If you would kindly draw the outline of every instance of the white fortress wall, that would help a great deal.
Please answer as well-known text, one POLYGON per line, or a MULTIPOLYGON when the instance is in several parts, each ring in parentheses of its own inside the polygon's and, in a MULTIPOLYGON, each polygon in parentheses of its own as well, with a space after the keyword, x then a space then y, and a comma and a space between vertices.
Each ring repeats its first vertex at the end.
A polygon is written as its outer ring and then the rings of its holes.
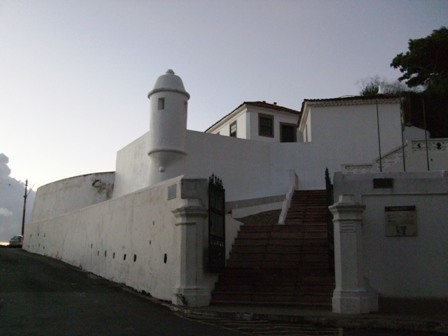
MULTIPOLYGON (((117 159, 117 167, 114 192, 114 197, 118 197, 150 185, 150 176, 157 176, 156 181, 182 175, 189 178, 207 178, 213 173, 222 179, 227 192, 227 200, 231 201, 258 198, 275 195, 286 194, 290 186, 290 171, 295 171, 299 178, 299 189, 319 189, 324 188, 324 172, 327 167, 331 173, 341 170, 341 164, 349 162, 362 163, 368 158, 367 163, 378 155, 378 147, 377 138, 369 139, 365 138, 363 134, 353 133, 348 142, 336 132, 330 142, 331 146, 320 141, 315 141, 307 143, 272 143, 234 138, 193 131, 187 131, 186 154, 165 167, 162 173, 148 156, 146 148, 148 142, 149 132, 118 152, 117 159), (347 143, 355 143, 347 148, 347 143)), ((401 137, 399 133, 395 138, 397 147, 401 142, 401 137)))
POLYGON ((150 170, 149 168, 150 160, 147 154, 149 146, 149 132, 147 132, 117 152, 116 161, 115 183, 113 197, 116 198, 149 186, 149 174, 150 170))
MULTIPOLYGON (((188 154, 186 158, 185 175, 192 178, 207 177, 214 174, 221 178, 226 192, 226 201, 230 201, 250 199, 282 194, 286 194, 289 184, 289 175, 285 172, 272 172, 271 158, 271 147, 269 143, 228 137, 205 133, 189 131, 187 140, 188 154)), ((287 166, 292 167, 291 162, 287 166)))
POLYGON ((72 177, 44 185, 37 189, 36 195, 33 207, 31 222, 35 222, 58 216, 62 214, 89 206, 110 199, 112 195, 114 184, 114 172, 105 172, 101 173, 95 173, 72 177))
MULTIPOLYGON (((357 201, 367 206, 363 214, 362 235, 362 241, 364 254, 363 263, 366 278, 371 287, 381 296, 385 297, 425 299, 429 298, 448 299, 448 262, 446 250, 446 238, 448 234, 448 227, 446 223, 448 216, 448 172, 440 172, 410 173, 397 173, 355 174, 345 175, 338 172, 335 176, 335 200, 342 194, 353 194, 357 201), (396 207, 399 206, 415 206, 415 212, 407 212, 408 216, 415 219, 417 230, 416 235, 404 236, 386 236, 387 215, 385 207, 396 207), (389 178, 393 180, 393 186, 389 188, 373 188, 373 178, 389 178)), ((410 223, 408 218, 405 223, 410 223)))
MULTIPOLYGON (((27 225, 24 250, 58 259, 113 281, 125 284, 138 290, 143 290, 162 300, 173 300, 174 293, 181 293, 184 287, 197 287, 204 288, 202 303, 207 301, 216 276, 206 271, 203 266, 208 231, 206 217, 202 217, 195 224, 188 226, 188 230, 192 230, 188 237, 193 237, 194 242, 185 241, 184 228, 173 212, 192 203, 200 206, 201 213, 207 209, 206 198, 206 180, 196 181, 186 181, 179 177, 150 188, 145 188, 133 193, 58 216, 40 221, 34 221, 27 225), (197 266, 189 264, 190 279, 182 280, 184 273, 182 269, 186 257, 198 260, 197 266), (181 248, 187 246, 196 246, 186 254, 181 248), (172 189, 169 198, 168 188, 172 189)), ((191 304, 195 305, 193 296, 191 304)))

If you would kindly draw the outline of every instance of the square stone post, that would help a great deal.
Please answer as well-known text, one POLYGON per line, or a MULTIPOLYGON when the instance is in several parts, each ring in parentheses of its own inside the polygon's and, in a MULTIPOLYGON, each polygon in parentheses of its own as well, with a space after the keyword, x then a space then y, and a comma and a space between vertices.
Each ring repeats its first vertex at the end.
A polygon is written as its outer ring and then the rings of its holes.
POLYGON ((334 228, 335 258, 335 273, 336 287, 333 294, 332 302, 333 312, 344 314, 359 314, 372 312, 377 310, 378 301, 377 296, 367 290, 363 270, 362 214, 365 209, 365 205, 354 202, 352 195, 340 195, 338 202, 331 206, 329 208, 333 215, 334 228))
POLYGON ((210 289, 205 287, 198 286, 198 275, 202 272, 203 262, 203 230, 204 221, 208 213, 199 199, 182 199, 181 203, 177 208, 172 211, 176 218, 176 226, 180 233, 180 245, 178 257, 180 261, 180 267, 177 273, 177 284, 174 289, 172 301, 174 304, 193 307, 204 306, 208 305, 210 300, 210 289))

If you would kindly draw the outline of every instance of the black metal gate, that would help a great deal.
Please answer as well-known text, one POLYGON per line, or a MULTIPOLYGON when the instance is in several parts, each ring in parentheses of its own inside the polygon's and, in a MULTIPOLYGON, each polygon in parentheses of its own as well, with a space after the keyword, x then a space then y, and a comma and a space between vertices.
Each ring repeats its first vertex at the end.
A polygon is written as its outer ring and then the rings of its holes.
POLYGON ((218 272, 224 269, 225 265, 225 190, 220 179, 213 174, 209 179, 209 212, 208 216, 209 220, 209 242, 208 265, 210 271, 218 272))

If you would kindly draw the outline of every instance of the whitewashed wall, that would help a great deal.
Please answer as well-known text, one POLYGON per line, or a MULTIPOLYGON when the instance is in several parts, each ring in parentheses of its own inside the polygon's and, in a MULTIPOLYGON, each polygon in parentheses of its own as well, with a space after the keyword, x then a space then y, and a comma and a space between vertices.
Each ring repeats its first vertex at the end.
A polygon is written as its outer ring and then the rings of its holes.
MULTIPOLYGON (((416 140, 409 142, 405 152, 407 152, 406 165, 408 171, 424 171, 428 170, 428 166, 430 171, 441 170, 448 170, 448 139, 429 139, 427 142, 423 139, 418 141, 416 140), (426 148, 428 143, 428 151, 426 148)), ((399 168, 399 163, 395 169, 399 168)))
MULTIPOLYGON (((194 212, 203 211, 207 208, 206 180, 194 181, 176 178, 156 186, 138 191, 130 194, 58 216, 40 221, 33 221, 26 227, 24 248, 29 251, 58 259, 113 281, 125 284, 138 290, 147 292, 159 299, 176 302, 175 296, 187 288, 202 288, 201 297, 202 303, 210 299, 210 293, 217 276, 206 271, 203 264, 208 232, 206 216, 194 225, 188 225, 188 230, 194 230, 186 237, 184 233, 187 229, 181 225, 175 214, 176 210, 188 212, 188 202, 195 204, 194 212), (186 258, 198 261, 188 265, 187 271, 194 274, 189 278, 195 283, 183 281, 186 258), (168 200, 168 188, 177 187, 176 197, 168 200), (182 249, 186 242, 189 247, 186 254, 182 249), (183 241, 190 238, 194 241, 183 241), (201 205, 199 210, 195 205, 201 205)), ((231 223, 229 230, 230 237, 236 230, 235 223, 231 223)))
MULTIPOLYGON (((165 172, 160 172, 157 166, 152 164, 145 151, 149 132, 118 152, 114 198, 150 185, 149 176, 157 176, 156 180, 160 181, 182 175, 189 178, 207 178, 213 173, 223 179, 229 201, 257 198, 275 195, 286 194, 290 186, 290 172, 293 171, 299 176, 299 189, 320 189, 324 187, 324 172, 327 167, 331 173, 341 170, 341 165, 348 162, 353 163, 371 162, 378 154, 378 145, 375 139, 367 141, 364 133, 338 130, 332 133, 332 138, 325 134, 326 142, 314 141, 307 143, 286 143, 257 141, 233 138, 192 131, 187 131, 187 155, 173 165, 165 167, 165 172)), ((392 132, 385 143, 394 148, 401 144, 401 133, 398 128, 398 135, 392 132)), ((318 136, 314 133, 313 140, 318 136)))
POLYGON ((44 219, 58 216, 65 213, 79 209, 110 199, 112 195, 114 183, 114 172, 107 172, 103 173, 96 173, 73 177, 47 184, 38 188, 33 206, 31 222, 40 221, 44 219))
POLYGON ((149 186, 149 175, 150 171, 149 167, 150 163, 150 159, 148 155, 149 147, 149 132, 147 132, 117 152, 116 161, 115 183, 114 187, 113 198, 118 197, 138 190, 149 186))
MULTIPOLYGON (((361 162, 359 163, 371 162, 371 160, 379 156, 379 150, 376 106, 374 103, 367 105, 320 106, 312 106, 309 113, 312 117, 311 129, 312 141, 333 149, 332 153, 337 156, 346 152, 352 153, 353 159, 344 163, 361 162)), ((401 145, 401 131, 400 108, 399 103, 379 103, 378 105, 381 146, 381 152, 383 154, 401 145)))
POLYGON ((218 134, 224 136, 230 136, 230 124, 236 121, 237 125, 237 138, 249 138, 249 129, 248 124, 249 126, 248 116, 245 112, 246 110, 244 109, 230 118, 224 123, 211 132, 213 134, 218 134))
POLYGON ((391 173, 359 175, 344 175, 339 173, 335 175, 335 200, 341 194, 354 194, 357 201, 367 206, 363 216, 363 236, 364 265, 365 275, 370 285, 380 296, 400 298, 439 298, 448 299, 448 260, 446 251, 448 232, 448 227, 445 222, 448 217, 448 172, 429 172, 427 173, 391 173), (414 237, 386 237, 385 231, 386 223, 385 206, 410 206, 416 206, 418 234, 414 237), (373 178, 393 178, 393 188, 373 189, 373 178))

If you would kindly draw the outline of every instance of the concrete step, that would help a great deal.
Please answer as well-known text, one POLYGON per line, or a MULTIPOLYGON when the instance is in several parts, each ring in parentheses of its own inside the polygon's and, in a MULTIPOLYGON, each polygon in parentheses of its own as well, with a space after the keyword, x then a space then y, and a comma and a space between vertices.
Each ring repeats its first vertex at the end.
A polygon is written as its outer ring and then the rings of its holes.
POLYGON ((331 306, 331 297, 327 294, 306 294, 294 293, 266 292, 231 292, 227 291, 223 292, 218 291, 214 291, 212 295, 212 300, 214 304, 222 302, 230 303, 231 302, 238 303, 271 304, 275 303, 292 304, 299 304, 312 306, 319 305, 331 306))
POLYGON ((328 246, 327 241, 328 240, 324 239, 313 244, 308 241, 292 245, 275 245, 271 244, 267 245, 234 245, 231 252, 240 253, 298 253, 309 253, 313 252, 326 253, 328 252, 328 246))
POLYGON ((232 251, 230 257, 229 261, 235 260, 244 261, 280 261, 285 260, 290 261, 313 262, 328 262, 328 253, 325 251, 302 253, 303 252, 283 253, 274 252, 266 253, 262 253, 254 252, 256 253, 246 252, 238 252, 232 251))

